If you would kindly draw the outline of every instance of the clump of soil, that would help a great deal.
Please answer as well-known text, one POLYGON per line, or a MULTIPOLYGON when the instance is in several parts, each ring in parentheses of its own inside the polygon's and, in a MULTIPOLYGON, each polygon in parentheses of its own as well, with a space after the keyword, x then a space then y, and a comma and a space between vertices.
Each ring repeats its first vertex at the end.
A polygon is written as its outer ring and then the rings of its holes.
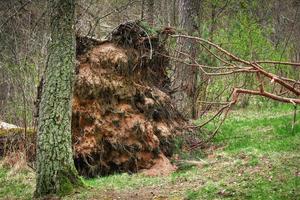
POLYGON ((161 56, 160 53, 166 53, 163 46, 159 42, 159 37, 152 36, 148 37, 145 32, 138 24, 130 22, 119 26, 112 34, 110 41, 96 43, 86 51, 84 46, 78 45, 82 54, 78 55, 78 63, 73 102, 73 109, 72 128, 74 144, 76 166, 81 175, 92 176, 117 172, 135 172, 157 166, 168 166, 168 169, 173 169, 165 156, 171 156, 173 147, 173 137, 181 132, 186 122, 173 106, 169 93, 169 81, 166 71, 169 64, 167 59, 161 56))

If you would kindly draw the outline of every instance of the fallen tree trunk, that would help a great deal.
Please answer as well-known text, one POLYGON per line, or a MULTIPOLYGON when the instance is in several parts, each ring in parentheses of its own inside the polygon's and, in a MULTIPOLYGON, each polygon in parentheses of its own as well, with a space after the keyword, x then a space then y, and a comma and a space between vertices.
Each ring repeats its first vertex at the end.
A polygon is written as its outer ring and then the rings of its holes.
POLYGON ((1 126, 0 127, 0 158, 1 158, 5 156, 9 156, 10 154, 11 153, 20 151, 25 153, 26 157, 26 158, 29 162, 33 162, 35 159, 35 147, 36 131, 33 129, 27 129, 25 135, 25 131, 24 128, 19 127, 12 124, 9 124, 4 122, 0 122, 1 126))
POLYGON ((16 128, 21 128, 15 125, 0 121, 0 129, 4 130, 16 128))

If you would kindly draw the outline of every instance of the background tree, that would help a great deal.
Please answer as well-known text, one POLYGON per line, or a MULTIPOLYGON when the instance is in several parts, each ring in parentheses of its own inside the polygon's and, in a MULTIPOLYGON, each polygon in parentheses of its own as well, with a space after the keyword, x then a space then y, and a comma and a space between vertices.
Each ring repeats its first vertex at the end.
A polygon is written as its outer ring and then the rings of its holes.
POLYGON ((300 62, 300 1, 298 0, 296 0, 292 3, 294 4, 295 12, 294 29, 295 29, 294 32, 295 32, 294 35, 294 59, 292 59, 296 62, 300 62))
POLYGON ((142 10, 143 15, 142 18, 144 18, 149 24, 153 26, 154 24, 154 15, 155 17, 154 10, 154 0, 143 0, 143 12, 142 10))
POLYGON ((36 191, 36 196, 43 196, 49 194, 59 194, 69 192, 69 190, 81 183, 74 165, 71 144, 71 101, 72 91, 73 73, 75 66, 75 39, 74 22, 75 0, 48 0, 48 11, 50 14, 50 22, 51 38, 49 42, 47 64, 44 79, 44 83, 39 112, 39 122, 38 127, 36 172, 37 176, 36 191))
POLYGON ((15 0, 9 1, 2 1, 0 3, 0 97, 0 119, 24 127, 33 125, 33 103, 35 99, 36 85, 38 81, 39 72, 42 68, 43 62, 42 58, 45 52, 42 50, 46 42, 46 36, 47 26, 45 26, 43 18, 41 17, 44 10, 44 6, 42 2, 20 1, 15 0))
MULTIPOLYGON (((191 68, 181 64, 177 64, 175 68, 172 86, 176 91, 173 96, 177 107, 183 115, 189 118, 195 118, 197 115, 197 111, 196 107, 195 102, 197 98, 197 88, 196 90, 198 72, 197 68, 191 68)), ((198 33, 199 27, 199 17, 200 7, 201 1, 197 0, 180 0, 179 3, 179 17, 180 29, 185 32, 189 35, 194 35, 198 33)), ((197 49, 191 40, 182 38, 178 41, 181 45, 178 51, 188 53, 192 58, 196 57, 198 52, 197 49)), ((180 57, 180 54, 177 55, 180 57)))

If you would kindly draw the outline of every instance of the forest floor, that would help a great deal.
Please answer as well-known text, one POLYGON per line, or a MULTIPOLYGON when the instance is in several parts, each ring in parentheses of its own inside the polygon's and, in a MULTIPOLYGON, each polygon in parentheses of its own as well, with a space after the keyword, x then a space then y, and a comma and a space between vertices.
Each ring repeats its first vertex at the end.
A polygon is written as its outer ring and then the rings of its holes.
MULTIPOLYGON (((274 109, 260 111, 254 110, 241 110, 232 112, 221 128, 220 132, 214 140, 212 146, 193 155, 189 159, 197 160, 196 165, 185 164, 172 174, 165 177, 148 177, 138 174, 131 175, 125 174, 118 174, 84 181, 90 187, 62 199, 129 199, 154 199, 158 200, 167 199, 231 199, 285 199, 300 199, 300 117, 298 113, 296 127, 292 131, 291 124, 293 118, 291 109, 278 107, 274 109)), ((2 160, 0 164, 0 199, 32 199, 35 184, 34 172, 29 168, 24 167, 24 162, 9 169, 3 164, 8 161, 2 160)))

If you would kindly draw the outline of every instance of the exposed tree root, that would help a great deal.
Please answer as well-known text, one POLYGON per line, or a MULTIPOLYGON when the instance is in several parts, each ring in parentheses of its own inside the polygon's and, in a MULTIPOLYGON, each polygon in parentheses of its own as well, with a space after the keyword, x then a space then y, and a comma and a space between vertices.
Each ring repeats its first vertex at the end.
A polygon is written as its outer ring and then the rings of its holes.
POLYGON ((94 176, 100 174, 107 174, 118 171, 136 172, 142 169, 148 169, 155 165, 164 166, 170 166, 170 164, 164 164, 160 162, 169 162, 165 156, 171 156, 173 145, 172 137, 183 132, 186 122, 173 106, 169 94, 169 80, 166 73, 168 65, 168 59, 155 52, 167 53, 160 44, 157 37, 147 35, 144 30, 137 24, 130 22, 120 25, 112 34, 111 41, 102 42, 78 57, 79 62, 75 84, 75 90, 73 102, 73 113, 72 126, 76 166, 80 173, 86 176, 94 176))

